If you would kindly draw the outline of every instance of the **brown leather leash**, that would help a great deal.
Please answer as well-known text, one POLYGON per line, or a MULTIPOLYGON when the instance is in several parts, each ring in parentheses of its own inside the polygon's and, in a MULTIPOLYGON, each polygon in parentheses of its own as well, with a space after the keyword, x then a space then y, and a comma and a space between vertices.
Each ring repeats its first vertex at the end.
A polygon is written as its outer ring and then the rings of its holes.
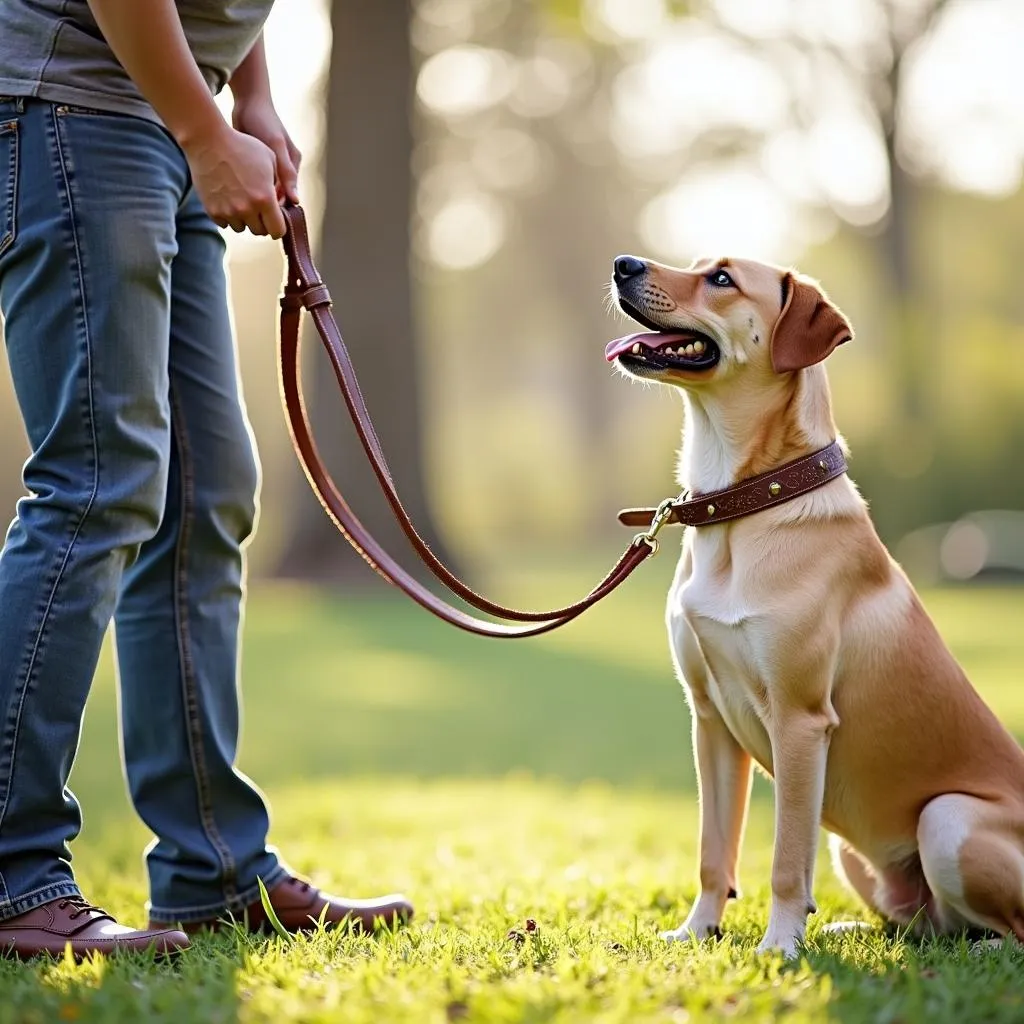
POLYGON ((636 535, 610 571, 583 599, 560 609, 543 612, 525 612, 491 602, 462 582, 437 558, 415 528, 400 499, 360 389, 353 366, 331 308, 331 297, 313 262, 304 212, 300 206, 288 203, 283 210, 289 230, 283 240, 287 261, 287 275, 281 302, 280 361, 282 399, 294 447, 312 489, 339 530, 374 571, 439 618, 468 632, 502 639, 535 636, 569 623, 621 585, 658 548, 657 533, 670 521, 704 525, 747 514, 797 496, 846 471, 845 461, 837 444, 799 461, 802 465, 783 479, 796 463, 721 492, 688 501, 685 496, 665 500, 655 509, 633 509, 619 514, 622 523, 647 527, 636 535), (398 524, 428 569, 453 593, 478 610, 516 624, 495 623, 475 617, 447 603, 415 580, 382 548, 345 501, 317 452, 302 394, 299 342, 302 310, 308 310, 331 363, 358 436, 398 524), (753 484, 753 489, 744 492, 730 515, 724 513, 731 494, 753 484), (703 522, 691 522, 685 509, 690 505, 704 507, 703 522), (813 471, 813 461, 818 459, 819 471, 813 471), (767 502, 760 505, 762 490, 767 502))

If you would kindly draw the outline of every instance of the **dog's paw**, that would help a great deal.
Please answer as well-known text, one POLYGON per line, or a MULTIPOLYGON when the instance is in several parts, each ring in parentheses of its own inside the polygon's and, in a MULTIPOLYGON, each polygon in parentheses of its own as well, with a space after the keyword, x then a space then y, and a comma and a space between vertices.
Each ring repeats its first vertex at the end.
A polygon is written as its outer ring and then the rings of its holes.
POLYGON ((764 936, 756 951, 758 955, 766 955, 780 953, 787 959, 794 959, 798 956, 802 942, 801 938, 796 935, 780 935, 774 936, 769 933, 764 936))
POLYGON ((853 933, 869 932, 874 930, 874 926, 870 922, 855 920, 848 920, 828 923, 822 926, 821 931, 822 934, 833 934, 843 935, 853 933))
POLYGON ((1004 948, 1019 948, 1018 942, 1012 934, 1009 934, 1005 937, 1000 937, 977 940, 971 943, 969 950, 971 956, 980 956, 992 951, 1004 948))
POLYGON ((721 928, 716 924, 700 924, 699 922, 691 923, 687 921, 676 929, 661 932, 660 937, 667 942, 701 942, 710 939, 718 940, 722 938, 721 928))

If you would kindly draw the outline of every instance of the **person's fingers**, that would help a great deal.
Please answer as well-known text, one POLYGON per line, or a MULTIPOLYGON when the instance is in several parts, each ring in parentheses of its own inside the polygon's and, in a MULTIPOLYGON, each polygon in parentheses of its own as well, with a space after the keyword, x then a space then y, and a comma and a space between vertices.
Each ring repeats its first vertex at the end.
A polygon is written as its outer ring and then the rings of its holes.
POLYGON ((272 146, 275 157, 277 178, 285 198, 293 202, 298 202, 297 184, 298 174, 298 167, 293 161, 288 139, 282 138, 272 146))
POLYGON ((281 239, 286 233, 287 228, 283 212, 275 196, 269 201, 261 205, 259 212, 262 223, 265 228, 265 232, 275 239, 281 239))
POLYGON ((237 132, 230 135, 221 160, 215 161, 202 154, 195 159, 199 166, 193 173, 197 188, 212 219, 220 228, 229 227, 237 233, 248 231, 255 236, 271 235, 280 239, 287 231, 279 203, 278 178, 279 167, 284 172, 287 191, 294 193, 295 174, 284 136, 280 137, 276 149, 256 139, 237 132))
POLYGON ((264 222, 261 209, 254 207, 247 214, 245 220, 245 225, 253 236, 265 236, 268 232, 266 224, 264 222))

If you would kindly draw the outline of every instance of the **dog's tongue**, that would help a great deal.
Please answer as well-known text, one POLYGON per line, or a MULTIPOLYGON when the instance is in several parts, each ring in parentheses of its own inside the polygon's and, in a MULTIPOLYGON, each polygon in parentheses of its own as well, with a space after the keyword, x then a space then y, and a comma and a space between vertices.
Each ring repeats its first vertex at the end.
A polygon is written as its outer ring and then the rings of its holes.
POLYGON ((607 361, 611 362, 620 355, 630 351, 635 344, 639 343, 653 349, 659 348, 665 345, 692 340, 692 335, 685 332, 674 333, 670 332, 642 332, 629 335, 610 342, 606 347, 605 357, 607 361))

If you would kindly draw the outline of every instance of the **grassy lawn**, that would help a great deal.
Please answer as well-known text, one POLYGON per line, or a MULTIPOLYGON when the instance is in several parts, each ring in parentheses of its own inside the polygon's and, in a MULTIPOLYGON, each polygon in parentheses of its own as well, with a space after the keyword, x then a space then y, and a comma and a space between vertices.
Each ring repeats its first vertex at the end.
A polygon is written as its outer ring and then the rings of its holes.
MULTIPOLYGON (((853 938, 820 935, 821 924, 862 913, 833 879, 823 853, 806 955, 794 965, 752 956, 767 917, 771 832, 771 791, 758 780, 743 862, 744 898, 728 911, 726 940, 700 948, 662 945, 656 931, 679 923, 695 893, 696 810, 685 704, 669 668, 660 615, 671 559, 663 559, 603 606, 554 637, 511 643, 469 638, 375 589, 357 600, 326 600, 300 590, 264 587, 253 592, 246 631, 244 767, 271 796, 275 840, 292 864, 324 885, 352 893, 403 889, 420 909, 413 927, 395 936, 322 935, 289 944, 230 935, 201 941, 171 969, 135 960, 26 966, 0 962, 0 1024, 17 1021, 646 1021, 1018 1021, 1024 1018, 1023 955, 1009 948, 975 951, 965 942, 906 943, 877 933, 853 938)), ((86 828, 76 847, 76 869, 89 894, 133 925, 144 922, 145 881, 139 852, 149 837, 130 813, 119 772, 113 673, 107 658, 93 697, 73 784, 86 807, 86 828)), ((1024 736, 1024 589, 928 592, 926 602, 977 685, 1016 733, 1024 736)), ((568 575, 510 582, 502 595, 523 602, 573 596, 581 580, 568 575)))

